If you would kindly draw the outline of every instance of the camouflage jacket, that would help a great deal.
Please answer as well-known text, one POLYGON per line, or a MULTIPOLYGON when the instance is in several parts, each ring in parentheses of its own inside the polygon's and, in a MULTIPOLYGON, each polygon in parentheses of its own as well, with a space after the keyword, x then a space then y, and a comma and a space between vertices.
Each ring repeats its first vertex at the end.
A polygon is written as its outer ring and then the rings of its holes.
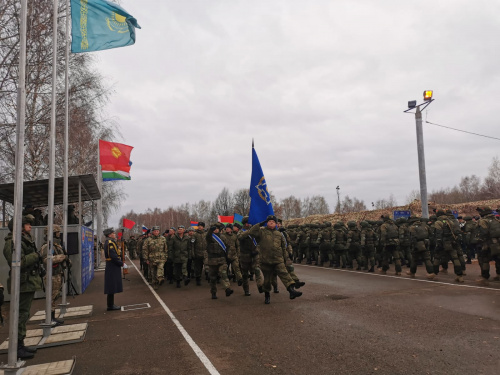
POLYGON ((152 236, 146 239, 143 243, 143 258, 150 261, 164 261, 168 259, 167 250, 167 244, 166 240, 164 236, 156 236, 152 235, 152 236))
POLYGON ((207 245, 206 234, 203 230, 197 229, 194 234, 193 236, 195 240, 194 245, 194 257, 199 258, 205 258, 207 249, 207 245))
POLYGON ((239 256, 240 251, 240 247, 239 242, 237 237, 238 236, 233 233, 224 233, 219 236, 223 240, 227 247, 227 257, 229 261, 237 260, 239 256))
POLYGON ((172 237, 171 248, 169 253, 171 256, 171 261, 174 263, 183 263, 187 261, 193 255, 190 254, 191 242, 191 238, 185 232, 181 238, 177 233, 172 237))

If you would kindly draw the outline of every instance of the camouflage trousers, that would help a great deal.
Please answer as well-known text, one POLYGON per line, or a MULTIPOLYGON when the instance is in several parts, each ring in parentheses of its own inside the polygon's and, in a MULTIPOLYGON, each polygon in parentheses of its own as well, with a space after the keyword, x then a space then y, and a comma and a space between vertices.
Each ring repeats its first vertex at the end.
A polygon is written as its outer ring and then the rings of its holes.
POLYGON ((163 260, 150 260, 149 263, 149 267, 151 280, 153 284, 158 285, 163 279, 164 281, 164 267, 165 261, 163 260))
POLYGON ((255 279, 258 287, 261 287, 263 285, 264 281, 260 267, 258 261, 258 257, 254 257, 252 262, 240 262, 240 268, 242 275, 243 283, 243 287, 244 291, 249 291, 249 274, 255 274, 255 279))
POLYGON ((362 260, 362 256, 361 249, 360 245, 356 243, 351 245, 347 253, 347 262, 350 267, 353 268, 353 261, 356 260, 357 266, 359 269, 363 264, 362 260))
POLYGON ((395 269, 396 273, 400 273, 402 270, 401 266, 401 262, 399 250, 397 245, 391 244, 385 246, 382 252, 382 270, 386 272, 389 268, 389 260, 390 262, 392 256, 395 265, 395 269))
POLYGON ((410 273, 415 274, 417 270, 417 262, 420 260, 424 262, 428 274, 434 273, 434 269, 431 261, 431 257, 430 252, 427 248, 425 241, 419 241, 415 243, 413 247, 412 252, 410 267, 410 273))
POLYGON ((204 263, 204 257, 195 257, 193 260, 193 265, 195 278, 197 279, 201 279, 204 263))
POLYGON ((333 259, 334 258, 330 258, 331 246, 329 242, 322 242, 320 245, 319 249, 320 251, 320 260, 319 258, 320 265, 323 265, 323 263, 329 260, 332 261, 333 259))
POLYGON ((19 306, 18 329, 18 340, 24 340, 26 333, 26 325, 29 319, 31 306, 34 296, 35 292, 21 292, 19 295, 19 306))
POLYGON ((227 266, 224 262, 224 264, 214 265, 209 265, 208 268, 210 284, 210 289, 211 293, 217 293, 217 280, 219 276, 222 284, 223 288, 226 289, 230 287, 230 283, 227 274, 227 266))
POLYGON ((270 292, 272 289, 272 285, 273 275, 276 273, 278 277, 279 277, 286 288, 295 283, 290 275, 287 270, 284 263, 278 263, 276 264, 261 264, 261 269, 264 276, 264 280, 263 289, 266 292, 270 292))
MULTIPOLYGON (((285 266, 287 271, 294 282, 298 282, 300 280, 299 279, 295 273, 293 264, 286 264, 285 262, 285 266)), ((276 272, 273 273, 272 285, 274 289, 277 289, 278 284, 277 283, 277 276, 278 276, 276 272)))
POLYGON ((236 257, 232 259, 228 259, 227 262, 228 268, 231 267, 231 270, 233 274, 236 278, 236 280, 242 280, 242 274, 240 268, 239 261, 238 257, 236 257))
MULTIPOLYGON (((51 311, 55 311, 56 307, 56 301, 58 297, 60 294, 62 287, 62 281, 63 279, 61 274, 57 275, 52 276, 52 284, 51 305, 51 311)), ((44 278, 45 285, 47 285, 47 277, 44 278)))
POLYGON ((375 246, 372 244, 368 244, 363 247, 362 251, 363 257, 363 262, 365 266, 365 268, 370 268, 370 269, 375 267, 375 246))
POLYGON ((437 275, 439 272, 439 266, 444 263, 447 264, 450 259, 453 263, 454 267, 454 273, 458 276, 462 276, 463 272, 462 265, 458 257, 457 250, 458 243, 451 241, 445 241, 436 251, 434 260, 433 264, 434 272, 437 275))
POLYGON ((483 244, 482 248, 480 251, 480 257, 477 258, 480 263, 481 271, 481 276, 486 279, 490 279, 490 261, 494 260, 495 264, 496 277, 500 276, 500 250, 498 245, 489 243, 491 244, 483 244))
POLYGON ((187 259, 185 262, 179 263, 173 263, 173 270, 174 278, 176 281, 180 281, 184 278, 188 278, 187 265, 187 259))

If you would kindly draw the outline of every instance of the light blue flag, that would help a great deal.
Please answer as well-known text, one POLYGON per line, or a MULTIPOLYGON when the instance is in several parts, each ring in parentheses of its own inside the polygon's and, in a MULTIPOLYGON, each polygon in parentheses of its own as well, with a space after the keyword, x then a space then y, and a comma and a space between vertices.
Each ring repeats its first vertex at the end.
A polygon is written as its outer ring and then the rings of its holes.
POLYGON ((265 220, 268 215, 274 215, 274 212, 265 178, 256 152, 252 143, 252 173, 249 193, 251 200, 249 215, 249 223, 256 224, 265 220))
POLYGON ((106 0, 71 0, 72 38, 71 49, 72 53, 88 52, 108 49, 127 46, 135 43, 135 28, 140 28, 136 19, 129 14, 121 7, 117 4, 106 0))

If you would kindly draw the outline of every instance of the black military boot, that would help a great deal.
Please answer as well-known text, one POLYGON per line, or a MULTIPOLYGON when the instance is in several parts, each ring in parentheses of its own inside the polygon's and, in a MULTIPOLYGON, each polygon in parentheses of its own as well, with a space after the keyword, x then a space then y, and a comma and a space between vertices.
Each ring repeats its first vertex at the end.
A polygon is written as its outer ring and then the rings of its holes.
POLYGON ((254 279, 254 275, 252 274, 250 274, 249 279, 251 281, 255 280, 254 279))
POLYGON ((197 286, 201 286, 201 278, 199 277, 197 278, 196 279, 196 284, 197 286))
POLYGON ((238 282, 238 286, 242 286, 243 284, 243 279, 239 279, 238 282))
POLYGON ((19 343, 28 353, 35 353, 37 352, 37 348, 36 347, 32 347, 26 346, 24 344, 24 339, 19 341, 18 345, 19 347, 19 343))
POLYGON ((216 294, 217 293, 212 293, 212 297, 210 298, 215 299, 217 299, 218 298, 216 294))
POLYGON ((34 353, 32 352, 27 351, 25 346, 23 344, 22 346, 22 341, 19 341, 18 344, 17 354, 17 358, 24 359, 29 359, 34 358, 34 353))
POLYGON ((228 297, 234 292, 231 288, 227 288, 225 291, 226 295, 226 297, 228 297))
POLYGON ((270 304, 270 294, 269 292, 265 292, 265 304, 270 304))
POLYGON ((305 283, 305 282, 298 281, 296 282, 295 283, 294 288, 298 289, 306 284, 305 283))
POLYGON ((278 287, 276 286, 273 287, 273 292, 275 293, 279 293, 278 287))
POLYGON ((176 284, 176 288, 181 288, 181 281, 179 280, 177 280, 176 284))
POLYGON ((286 289, 289 291, 290 295, 290 299, 294 299, 301 296, 302 294, 302 292, 299 292, 295 290, 293 284, 286 289))
POLYGON ((374 266, 372 266, 368 271, 368 272, 372 272, 373 274, 374 270, 374 266))
POLYGON ((55 326, 55 327, 60 326, 64 324, 64 320, 59 319, 55 318, 55 311, 52 311, 51 314, 51 320, 56 323, 55 326))
POLYGON ((245 296, 249 296, 252 294, 247 290, 245 290, 244 293, 245 296))
POLYGON ((262 286, 258 286, 258 289, 259 293, 263 293, 264 291, 262 286))
POLYGON ((187 286, 190 282, 190 278, 188 277, 184 277, 184 285, 187 286))

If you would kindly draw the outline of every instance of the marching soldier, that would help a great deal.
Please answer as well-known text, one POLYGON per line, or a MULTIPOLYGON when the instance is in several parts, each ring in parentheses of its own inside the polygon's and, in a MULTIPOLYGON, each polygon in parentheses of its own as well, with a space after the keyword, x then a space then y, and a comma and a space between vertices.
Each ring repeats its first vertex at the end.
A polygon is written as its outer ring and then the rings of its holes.
POLYGON ((434 279, 435 276, 431 260, 429 248, 430 244, 430 230, 426 223, 425 224, 426 219, 421 219, 413 216, 408 219, 410 243, 411 255, 410 270, 406 273, 413 278, 416 274, 418 261, 423 261, 427 271, 427 278, 434 279))
POLYGON ((152 231, 152 236, 145 240, 143 246, 143 255, 147 261, 148 267, 150 271, 151 279, 154 289, 157 290, 164 282, 164 265, 167 259, 167 242, 164 236, 160 236, 160 226, 153 226, 152 231))
MULTIPOLYGON (((179 288, 181 287, 181 280, 184 280, 184 285, 187 286, 190 281, 187 274, 187 264, 189 256, 189 251, 191 244, 191 238, 185 234, 185 227, 181 225, 177 227, 177 232, 172 238, 171 245, 171 249, 168 254, 172 257, 174 277, 176 281, 176 287, 179 288)), ((161 277, 160 286, 163 282, 163 274, 161 277)), ((163 264, 160 265, 163 271, 163 264)), ((163 235, 160 237, 164 239, 163 235)))
POLYGON ((227 275, 227 271, 226 256, 227 246, 219 236, 220 231, 223 227, 223 225, 219 223, 212 225, 206 235, 207 247, 207 263, 209 270, 210 289, 212 297, 212 299, 217 299, 217 280, 219 276, 225 290, 226 296, 228 297, 233 293, 227 275))
POLYGON ((395 265, 395 275, 400 277, 402 269, 401 266, 401 261, 399 251, 399 230, 397 226, 391 218, 387 215, 382 215, 381 217, 384 222, 380 227, 380 242, 383 247, 382 252, 382 274, 386 274, 386 272, 389 268, 389 262, 392 255, 395 265))
POLYGON ((377 235, 370 225, 367 221, 361 221, 360 224, 362 228, 360 237, 360 244, 365 262, 365 268, 370 272, 374 272, 375 262, 375 246, 378 241, 377 235))
POLYGON ((206 235, 204 231, 205 226, 205 222, 198 222, 198 228, 195 232, 193 238, 195 239, 194 246, 194 260, 193 258, 194 266, 194 272, 196 280, 196 285, 199 286, 201 285, 201 278, 203 269, 204 261, 206 257, 207 248, 207 244, 206 235))
POLYGON ((249 274, 255 273, 256 281, 258 287, 259 293, 263 293, 263 279, 260 267, 260 261, 257 241, 248 233, 251 226, 248 222, 248 216, 245 216, 242 221, 244 227, 242 229, 238 234, 240 253, 240 265, 241 269, 245 296, 250 296, 249 287, 249 274))
POLYGON ((225 233, 222 233, 220 237, 225 243, 227 247, 227 263, 229 268, 229 265, 234 276, 233 281, 237 280, 239 286, 241 286, 243 283, 242 275, 240 270, 239 263, 238 255, 240 252, 239 246, 239 242, 236 235, 232 233, 233 226, 228 223, 225 229, 225 233))
POLYGON ((480 258, 481 276, 477 281, 483 285, 488 285, 490 276, 490 261, 495 260, 496 276, 494 279, 496 281, 500 280, 500 222, 493 214, 491 208, 487 206, 484 206, 477 209, 481 217, 478 224, 479 230, 479 241, 482 247, 480 258))

